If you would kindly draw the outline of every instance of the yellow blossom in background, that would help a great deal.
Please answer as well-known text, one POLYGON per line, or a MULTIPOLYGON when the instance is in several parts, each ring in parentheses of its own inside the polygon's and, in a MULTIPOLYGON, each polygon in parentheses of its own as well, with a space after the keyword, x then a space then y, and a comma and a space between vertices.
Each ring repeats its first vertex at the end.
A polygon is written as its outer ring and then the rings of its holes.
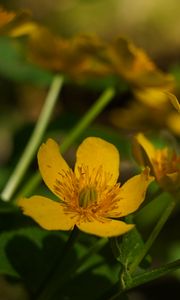
POLYGON ((174 87, 172 85, 168 85, 165 87, 153 87, 143 88, 135 90, 134 91, 135 98, 141 103, 148 106, 150 108, 155 108, 157 109, 162 108, 160 109, 165 110, 168 108, 166 107, 171 108, 169 104, 169 102, 168 91, 174 87))
POLYGON ((120 76, 132 84, 135 88, 150 87, 166 87, 172 84, 174 80, 172 76, 161 71, 150 58, 143 49, 139 48, 132 42, 125 38, 119 37, 109 45, 107 50, 109 58, 111 61, 116 74, 120 76))
POLYGON ((39 169, 44 181, 51 191, 58 197, 59 201, 57 202, 41 196, 33 196, 29 199, 23 198, 18 201, 18 205, 22 208, 25 214, 33 218, 39 225, 48 230, 71 230, 76 226, 84 232, 102 237, 108 237, 121 235, 133 228, 134 224, 127 224, 123 221, 114 219, 123 217, 137 210, 144 200, 147 187, 153 179, 149 174, 149 169, 147 168, 140 174, 133 177, 121 186, 117 181, 119 174, 119 166, 120 162, 119 153, 115 146, 102 139, 94 137, 90 137, 85 139, 79 147, 76 154, 76 161, 74 171, 70 168, 59 152, 59 146, 54 140, 50 139, 40 147, 38 154, 39 169))
MULTIPOLYGON (((172 109, 171 103, 175 106, 178 111, 178 101, 175 95, 171 93, 170 94, 170 90, 173 90, 173 86, 166 87, 160 88, 148 88, 134 91, 136 97, 139 102, 140 100, 140 106, 142 102, 142 105, 146 106, 148 111, 151 116, 151 123, 159 125, 160 126, 155 126, 157 127, 170 130, 173 133, 178 136, 180 135, 180 116, 177 112, 172 109)), ((150 123, 149 125, 150 128, 150 123)))
POLYGON ((146 88, 142 89, 134 89, 134 97, 126 107, 114 109, 110 112, 109 117, 110 122, 119 128, 137 132, 140 131, 146 131, 150 128, 156 130, 163 130, 165 129, 170 131, 176 135, 180 137, 180 117, 179 113, 174 110, 169 99, 169 94, 168 89, 162 88, 146 88))
POLYGON ((46 29, 45 28, 41 28, 38 33, 33 35, 29 38, 28 49, 29 49, 28 54, 30 59, 34 62, 44 67, 53 71, 63 72, 71 77, 75 79, 83 79, 87 77, 100 76, 104 77, 113 73, 110 63, 109 63, 105 54, 106 49, 105 44, 100 38, 95 35, 91 35, 83 34, 67 39, 57 36, 56 36, 46 29))
POLYGON ((6 25, 10 22, 15 18, 15 14, 14 12, 10 12, 6 11, 1 7, 0 8, 0 28, 1 28, 6 25))
POLYGON ((114 76, 122 78, 128 82, 133 88, 146 87, 163 87, 167 88, 173 82, 173 77, 169 74, 162 72, 142 49, 135 46, 132 42, 125 38, 119 37, 111 41, 107 41, 96 35, 80 34, 68 38, 64 38, 54 33, 48 28, 29 18, 24 18, 24 21, 15 23, 13 27, 12 25, 6 33, 13 37, 18 37, 23 35, 27 36, 26 42, 27 56, 32 62, 52 71, 65 73, 74 79, 78 79, 82 80, 96 76, 114 76))
POLYGON ((145 165, 149 165, 151 168, 153 174, 160 185, 163 189, 170 192, 177 191, 180 187, 180 156, 176 154, 173 150, 167 147, 161 148, 163 149, 155 148, 154 146, 141 132, 135 136, 134 142, 133 149, 134 156, 140 165, 144 166, 145 165))
POLYGON ((180 113, 180 104, 178 100, 174 94, 170 93, 167 94, 172 104, 176 110, 180 113))
MULTIPOLYGON (((11 11, 7 11, 4 9, 0 7, 0 34, 2 35, 13 36, 12 32, 17 28, 21 28, 24 26, 28 27, 27 26, 28 23, 29 25, 30 16, 30 12, 25 10, 22 10, 17 12, 11 11)), ((17 35, 15 36, 20 36, 21 34, 17 35)))
POLYGON ((117 127, 117 128, 136 133, 140 131, 146 131, 150 128, 155 130, 155 129, 159 130, 160 129, 165 128, 165 122, 164 118, 163 111, 154 108, 150 108, 142 104, 142 105, 137 102, 132 100, 126 107, 113 109, 109 114, 109 119, 111 123, 117 127))
POLYGON ((17 37, 25 35, 27 36, 26 43, 27 55, 28 59, 46 69, 56 72, 62 72, 74 79, 79 79, 84 80, 84 77, 103 76, 111 75, 113 71, 106 55, 106 43, 97 36, 96 35, 80 34, 70 38, 64 38, 53 33, 48 28, 33 21, 28 20, 18 26, 14 26, 9 32, 8 34, 13 37, 17 37))
POLYGON ((76 79, 84 79, 84 76, 88 77, 97 76, 109 76, 113 75, 122 78, 128 82, 134 87, 155 86, 164 86, 166 87, 172 84, 174 78, 170 75, 162 72, 156 66, 143 50, 137 47, 124 38, 120 37, 112 41, 108 42, 95 35, 80 34, 66 39, 56 35, 46 28, 37 25, 35 30, 29 35, 28 43, 27 45, 29 58, 34 62, 48 69, 65 73, 76 79))

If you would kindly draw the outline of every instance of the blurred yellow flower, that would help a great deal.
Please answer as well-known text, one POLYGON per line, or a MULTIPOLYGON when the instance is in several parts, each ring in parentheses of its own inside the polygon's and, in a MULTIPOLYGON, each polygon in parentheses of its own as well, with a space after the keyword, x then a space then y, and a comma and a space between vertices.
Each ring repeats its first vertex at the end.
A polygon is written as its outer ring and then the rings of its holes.
POLYGON ((107 46, 107 50, 109 59, 114 69, 116 74, 120 76, 126 80, 132 85, 137 88, 148 87, 163 87, 167 88, 167 86, 171 86, 174 80, 170 74, 165 73, 160 70, 146 53, 144 50, 138 47, 126 38, 119 37, 107 46))
MULTIPOLYGON (((27 24, 30 22, 30 12, 26 10, 22 10, 17 12, 11 11, 6 11, 4 8, 0 7, 0 34, 3 35, 13 36, 12 32, 18 28, 21 28, 28 25, 27 24)), ((14 36, 19 36, 23 34, 21 34, 17 34, 14 36)))
MULTIPOLYGON (((166 129, 170 130, 173 133, 178 136, 180 136, 180 117, 179 113, 174 110, 169 99, 169 95, 168 88, 162 88, 148 88, 134 89, 134 93, 135 97, 131 101, 125 108, 120 108, 114 109, 110 112, 109 117, 111 123, 120 128, 132 131, 136 130, 136 132, 141 131, 146 131, 150 129, 150 128, 155 130, 166 129)), ((172 93, 171 95, 175 97, 172 93)))
POLYGON ((163 189, 170 192, 177 191, 180 187, 180 156, 176 154, 173 150, 166 147, 159 149, 155 148, 153 144, 141 133, 140 133, 135 136, 135 142, 133 146, 133 152, 136 159, 141 166, 148 165, 151 167, 153 174, 160 185, 163 189))
POLYGON ((27 36, 26 43, 27 41, 27 55, 29 60, 43 67, 56 72, 62 72, 74 79, 82 80, 96 76, 116 76, 124 79, 134 87, 166 87, 173 82, 172 76, 161 71, 141 48, 139 48, 126 38, 119 37, 111 41, 107 41, 96 35, 81 34, 68 38, 64 38, 54 33, 48 28, 30 19, 24 18, 24 22, 19 23, 9 29, 9 35, 16 37, 23 35, 27 36))
POLYGON ((64 38, 53 33, 48 28, 33 21, 27 20, 18 26, 14 26, 9 32, 9 36, 16 37, 26 35, 27 37, 27 53, 28 59, 44 68, 57 72, 62 72, 75 79, 84 79, 84 77, 103 76, 112 74, 112 68, 106 56, 106 43, 97 36, 96 35, 80 34, 70 38, 64 38))
POLYGON ((176 110, 180 113, 180 104, 178 100, 174 94, 170 93, 167 94, 167 95, 169 98, 172 104, 176 110))
POLYGON ((133 177, 120 187, 120 185, 117 181, 119 174, 119 166, 120 162, 119 153, 115 146, 102 139, 94 137, 90 137, 85 139, 79 147, 76 154, 76 160, 74 172, 68 165, 60 154, 58 145, 54 140, 50 139, 39 148, 38 157, 39 168, 44 181, 51 191, 59 198, 58 202, 49 199, 41 196, 33 196, 29 199, 23 198, 18 201, 18 205, 21 206, 25 214, 31 217, 44 228, 50 230, 72 230, 74 226, 87 233, 96 235, 102 237, 108 237, 121 235, 133 228, 134 224, 127 224, 123 221, 113 219, 119 218, 127 215, 137 210, 140 205, 144 200, 147 187, 153 179, 149 174, 149 169, 147 168, 140 174, 133 177))
POLYGON ((1 28, 10 22, 15 18, 15 14, 14 12, 10 12, 6 11, 1 7, 0 8, 0 28, 1 28))

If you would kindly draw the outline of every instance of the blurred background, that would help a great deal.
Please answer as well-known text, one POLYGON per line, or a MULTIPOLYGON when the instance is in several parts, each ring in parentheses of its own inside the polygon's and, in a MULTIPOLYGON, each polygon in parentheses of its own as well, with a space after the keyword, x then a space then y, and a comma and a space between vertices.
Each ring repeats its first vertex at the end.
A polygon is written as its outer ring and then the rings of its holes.
MULTIPOLYGON (((31 11, 33 19, 48 27, 54 32, 64 37, 71 37, 79 33, 94 33, 102 37, 107 40, 112 40, 118 36, 126 37, 134 42, 135 45, 142 47, 161 69, 175 74, 179 86, 180 76, 179 66, 180 58, 180 33, 179 0, 150 0, 152 1, 139 0, 135 1, 131 0, 60 0, 53 1, 47 0, 18 0, 4 1, 0 0, 0 5, 8 9, 17 11, 26 10, 31 11)), ((1 136, 8 144, 10 149, 12 147, 9 135, 10 128, 13 130, 25 121, 34 121, 38 115, 46 93, 46 88, 48 80, 38 80, 38 73, 34 79, 32 68, 29 68, 29 74, 26 73, 27 66, 20 60, 17 47, 15 52, 8 48, 8 44, 1 40, 0 55, 0 71, 1 81, 0 85, 1 99, 1 123, 4 124, 4 111, 11 116, 10 121, 6 129, 3 124, 1 128, 1 136), (11 126, 13 119, 15 123, 11 126)), ((75 89, 72 86, 65 101, 73 112, 72 108, 74 100, 69 102, 69 98, 78 100, 79 96, 79 90, 75 89)), ((121 101, 118 101, 118 106, 125 101, 126 95, 123 95, 121 101)), ((4 152, 2 145, 3 155, 8 157, 10 150, 4 152)), ((86 95, 86 88, 83 92, 88 99, 93 95, 86 95)), ((4 160, 1 156, 0 161, 4 160)))
POLYGON ((34 18, 51 27, 56 32, 64 36, 71 36, 78 33, 95 33, 108 39, 111 39, 119 35, 127 36, 134 41, 134 43, 146 50, 150 56, 157 60, 164 61, 165 67, 179 59, 180 41, 179 37, 180 33, 179 4, 179 0, 154 0, 150 1, 140 0, 135 1, 131 0, 58 0, 54 1, 44 0, 35 1, 31 0, 14 0, 10 1, 0 1, 7 7, 11 9, 29 9, 32 13, 34 18))

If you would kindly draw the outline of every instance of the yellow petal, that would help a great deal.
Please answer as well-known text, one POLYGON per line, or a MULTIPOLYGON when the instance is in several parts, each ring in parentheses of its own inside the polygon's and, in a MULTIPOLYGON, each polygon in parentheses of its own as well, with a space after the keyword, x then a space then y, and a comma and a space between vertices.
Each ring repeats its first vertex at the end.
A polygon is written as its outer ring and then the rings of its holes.
POLYGON ((108 216, 113 217, 118 217, 125 216, 137 210, 143 201, 144 201, 146 192, 147 189, 149 184, 153 181, 154 177, 150 176, 149 175, 149 168, 147 168, 139 175, 137 175, 128 180, 120 189, 119 199, 120 198, 119 203, 117 203, 117 208, 111 211, 108 216))
POLYGON ((155 149, 152 143, 141 133, 140 133, 136 135, 135 138, 142 148, 143 148, 147 155, 150 161, 152 161, 152 160, 155 156, 155 149))
POLYGON ((108 219, 104 219, 103 222, 98 221, 96 220, 89 222, 82 222, 84 223, 77 224, 77 227, 84 232, 95 235, 101 237, 109 237, 118 236, 123 234, 132 229, 135 226, 132 224, 127 224, 121 221, 114 220, 108 219))
POLYGON ((39 169, 41 174, 44 181, 51 191, 59 197, 59 196, 55 187, 57 183, 57 179, 59 182, 62 179, 60 174, 63 174, 63 171, 67 171, 71 169, 69 167, 60 153, 59 146, 54 140, 50 139, 48 139, 46 143, 42 144, 38 152, 38 159, 39 169))
POLYGON ((73 216, 64 212, 64 209, 62 205, 45 197, 39 196, 34 196, 28 199, 26 198, 19 199, 17 204, 23 209, 23 213, 28 216, 29 216, 35 220, 39 225, 45 229, 50 230, 69 230, 73 228, 75 223, 73 218, 70 218, 73 216))
POLYGON ((11 30, 10 35, 13 37, 17 37, 25 35, 30 35, 37 31, 38 30, 38 26, 33 22, 25 22, 23 23, 18 26, 18 25, 11 30))
POLYGON ((166 92, 167 95, 172 104, 176 110, 180 113, 180 104, 178 100, 175 95, 169 92, 166 92))
POLYGON ((166 106, 167 100, 167 96, 163 89, 158 87, 154 88, 152 88, 136 89, 134 93, 135 93, 136 98, 141 101, 141 102, 149 107, 154 108, 158 108, 162 109, 165 104, 166 106))
POLYGON ((180 136, 180 114, 176 112, 171 112, 166 118, 166 123, 170 130, 175 134, 179 136, 180 136))
POLYGON ((77 151, 76 157, 77 157, 75 168, 75 172, 78 177, 78 167, 84 166, 88 166, 90 173, 94 171, 95 168, 96 170, 100 167, 102 167, 104 173, 105 172, 111 174, 112 176, 108 183, 114 185, 117 181, 119 174, 119 166, 120 160, 119 153, 115 146, 112 144, 100 138, 94 137, 90 137, 85 139, 79 147, 77 151))

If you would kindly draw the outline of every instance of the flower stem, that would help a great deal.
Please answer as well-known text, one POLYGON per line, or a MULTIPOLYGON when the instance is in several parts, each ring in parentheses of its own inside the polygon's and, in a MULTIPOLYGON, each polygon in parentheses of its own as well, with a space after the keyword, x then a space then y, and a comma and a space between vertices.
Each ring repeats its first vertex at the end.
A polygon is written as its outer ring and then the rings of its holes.
POLYGON ((164 265, 159 267, 160 268, 155 268, 149 271, 144 272, 139 275, 135 276, 129 284, 128 285, 127 284, 125 289, 118 292, 109 298, 107 299, 110 300, 117 300, 121 299, 122 294, 127 291, 133 288, 141 285, 151 281, 157 279, 170 273, 180 268, 180 259, 179 259, 175 261, 164 265))
MULTIPOLYGON (((108 87, 92 106, 89 110, 77 124, 67 135, 67 136, 64 140, 61 145, 61 152, 62 154, 66 152, 67 150, 73 143, 83 132, 92 122, 95 119, 114 97, 115 92, 114 88, 110 87, 108 87)), ((29 196, 30 194, 36 187, 40 182, 41 178, 38 172, 36 172, 30 179, 26 185, 25 185, 16 198, 18 198, 23 195, 24 196, 29 196)))
POLYGON ((139 264, 145 256, 154 242, 161 230, 164 225, 172 212, 175 206, 175 202, 174 201, 170 201, 167 206, 165 210, 163 212, 156 225, 150 235, 143 248, 139 254, 134 260, 132 264, 130 265, 129 269, 129 273, 131 274, 135 271, 139 264))
POLYGON ((41 141, 43 135, 46 129, 50 119, 53 110, 57 100, 59 92, 62 86, 64 81, 63 76, 59 75, 58 75, 54 77, 42 110, 33 132, 25 149, 15 169, 1 194, 1 196, 2 200, 6 201, 10 201, 19 184, 25 173, 32 160, 37 149, 41 141))
POLYGON ((176 270, 180 268, 180 259, 179 259, 175 261, 164 265, 159 267, 160 268, 155 268, 149 271, 143 273, 134 277, 132 282, 128 285, 126 286, 126 290, 128 290, 137 286, 141 285, 145 283, 156 279, 166 275, 171 272, 176 270))
POLYGON ((61 270, 62 266, 66 264, 67 262, 68 256, 70 253, 79 235, 79 231, 77 227, 75 227, 72 231, 62 251, 53 264, 43 280, 34 298, 38 300, 45 300, 52 299, 54 294, 57 290, 59 287, 60 280, 59 273, 62 275, 61 270))

